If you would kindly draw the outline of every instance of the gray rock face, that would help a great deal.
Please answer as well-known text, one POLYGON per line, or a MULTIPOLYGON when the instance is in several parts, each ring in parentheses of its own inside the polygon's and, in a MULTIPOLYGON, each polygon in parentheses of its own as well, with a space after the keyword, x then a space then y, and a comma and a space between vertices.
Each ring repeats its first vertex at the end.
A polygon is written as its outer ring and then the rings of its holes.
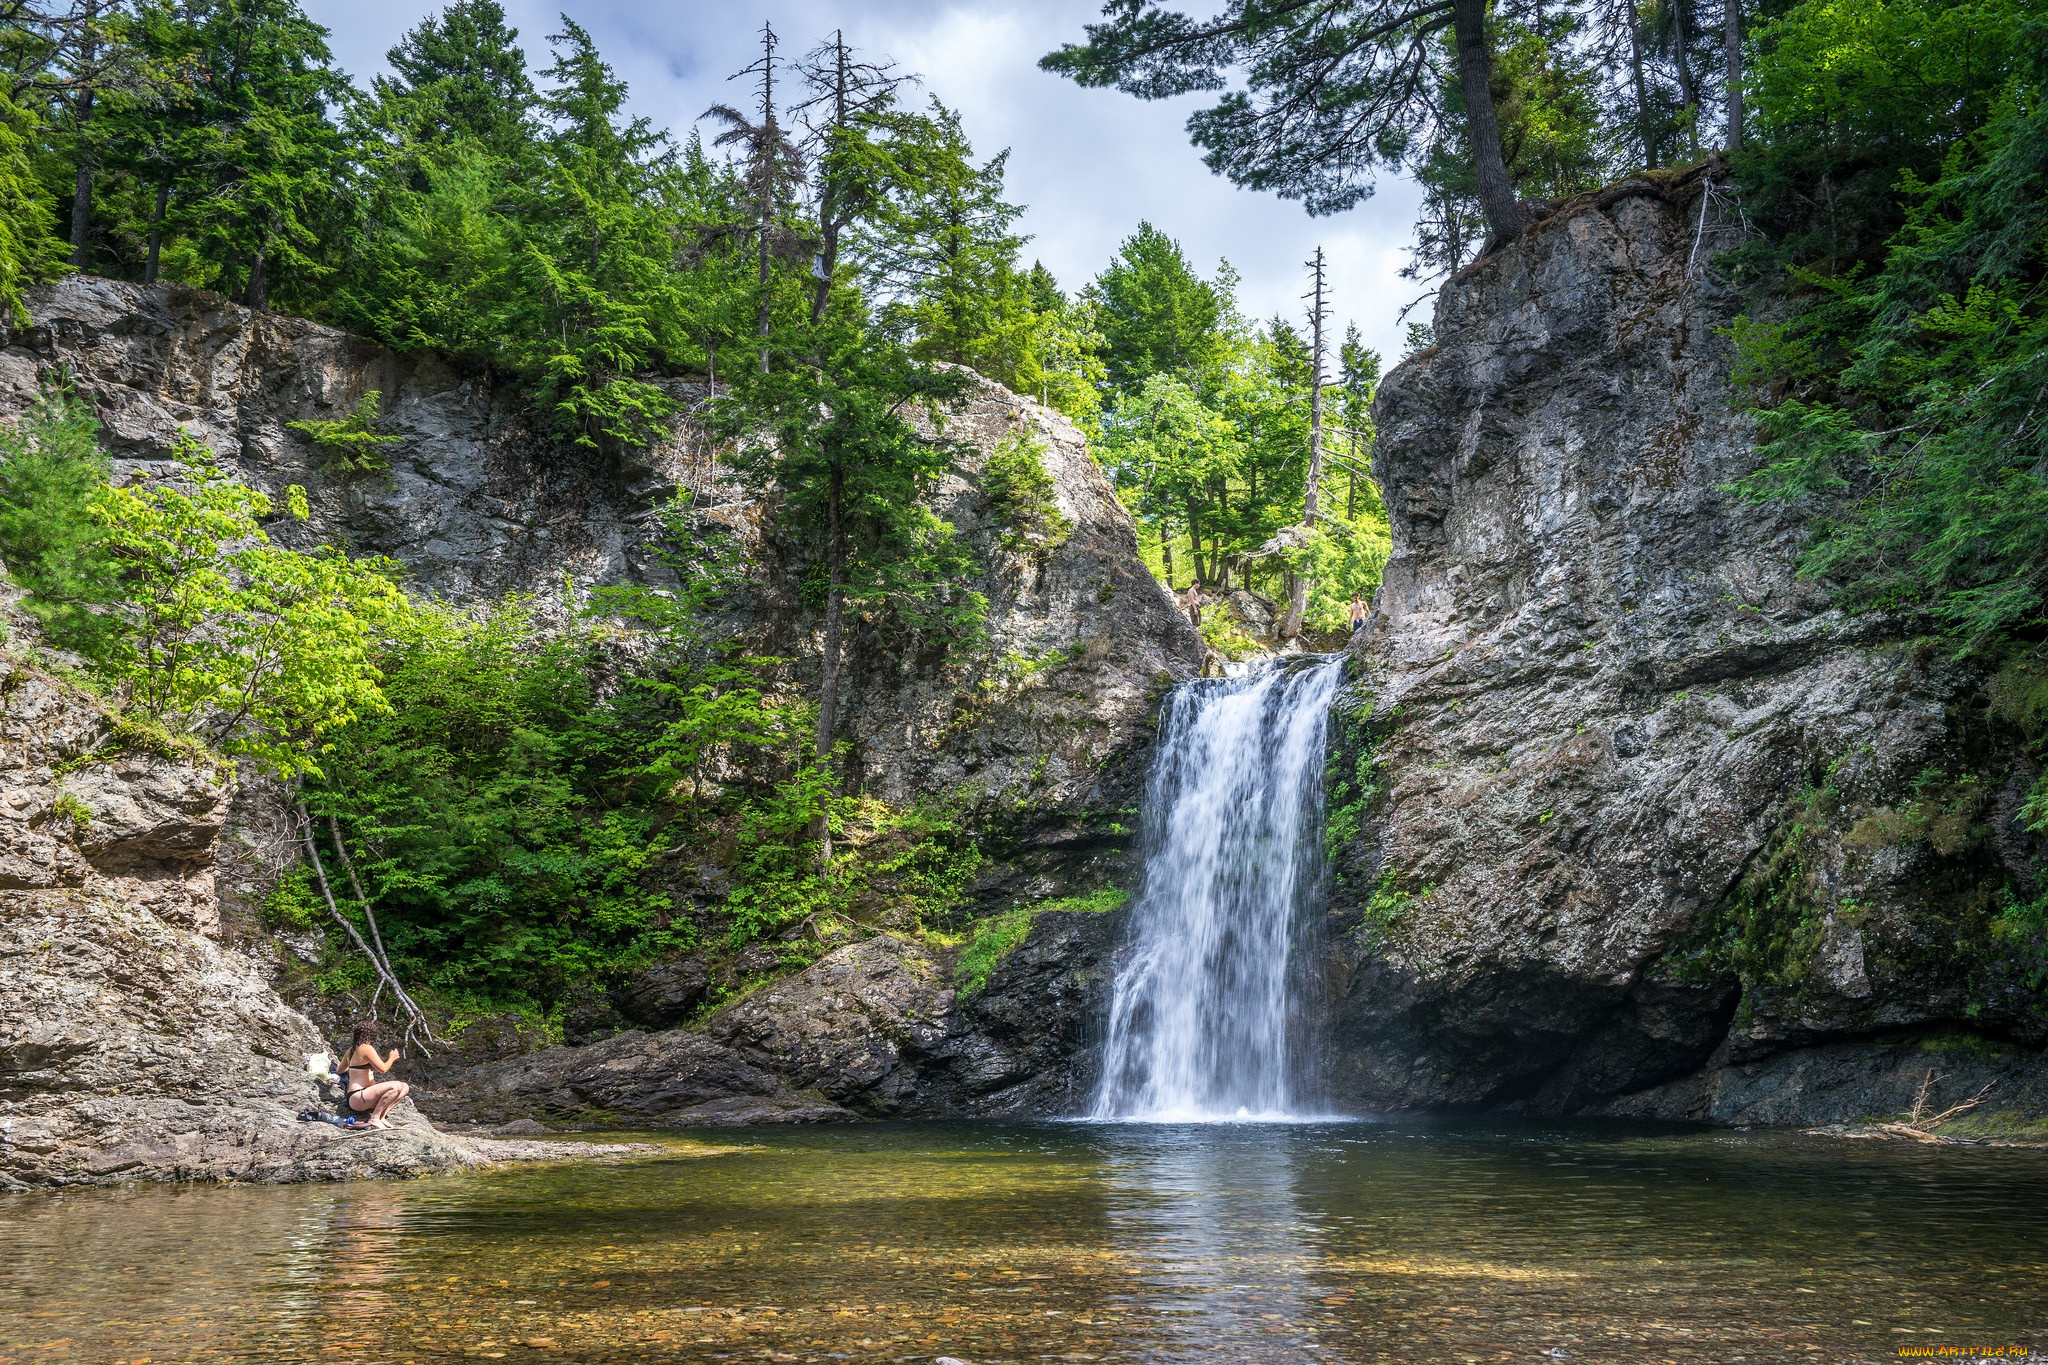
POLYGON ((1508 1106, 1555 1112, 1606 1106, 1672 1117, 1832 1120, 1858 1087, 1807 1087, 1800 1101, 1760 1107, 1733 1072, 1813 1045, 1957 1025, 2034 1046, 2048 1036, 2039 998, 1985 931, 1981 892, 2019 871, 1983 843, 1957 852, 1912 835, 1874 840, 1870 832, 1911 803, 1921 773, 1987 772, 1996 791, 2012 761, 1967 704, 1980 679, 1942 654, 1896 641, 1894 622, 1844 614, 1794 568, 1808 529, 1794 513, 1739 503, 1720 490, 1756 467, 1750 424, 1731 409, 1725 327, 1741 302, 1690 259, 1699 212, 1696 183, 1669 202, 1647 196, 1578 205, 1447 283, 1439 297, 1434 345, 1394 370, 1379 392, 1376 468, 1392 518, 1394 549, 1337 727, 1343 767, 1370 751, 1376 788, 1360 837, 1341 853, 1332 915, 1335 1087, 1358 1106, 1508 1106), (1746 933, 1752 988, 1740 987, 1726 948, 1746 933))
POLYGON ((417 1174, 560 1153, 552 1147, 461 1139, 437 1132, 406 1102, 393 1112, 393 1130, 358 1134, 298 1119, 302 1108, 333 1110, 335 1098, 304 1070, 306 1055, 325 1048, 312 1024, 282 1003, 252 962, 215 942, 212 855, 229 797, 223 773, 131 750, 105 762, 83 762, 110 730, 96 703, 11 657, 0 657, 0 1048, 0 1189, 13 1190, 146 1179, 289 1181, 417 1174))
POLYGON ((850 1119, 857 1116, 815 1093, 798 1090, 714 1041, 683 1030, 649 1035, 634 1030, 577 1048, 555 1048, 460 1070, 436 1070, 417 1093, 418 1102, 441 1121, 508 1125, 523 1120, 605 1126, 672 1126, 798 1123, 850 1119))
POLYGON ((707 993, 710 985, 709 969, 701 958, 688 957, 657 963, 633 975, 610 993, 612 1007, 623 1017, 643 1027, 657 1029, 672 1027, 686 1019, 707 993))
POLYGON ((436 1075, 418 1094, 421 1106, 439 1120, 498 1123, 517 1117, 594 1124, 708 1125, 807 1122, 864 1117, 942 1117, 1072 1113, 1084 1105, 1093 1051, 1092 1025, 1105 1004, 1110 955, 1121 933, 1124 915, 1050 910, 1039 915, 1026 941, 993 968, 983 993, 962 1006, 951 983, 955 953, 885 934, 834 950, 798 975, 768 984, 712 1018, 702 1032, 628 1033, 580 1047, 556 1048, 436 1075))
MULTIPOLYGON (((142 287, 78 274, 31 293, 29 328, 0 327, 0 412, 18 411, 36 395, 42 376, 61 367, 97 408, 119 470, 134 476, 168 471, 181 430, 213 450, 237 476, 281 501, 287 485, 305 487, 313 515, 303 526, 281 517, 269 533, 292 547, 330 541, 401 560, 411 588, 460 603, 530 593, 543 617, 559 610, 565 579, 576 589, 666 578, 647 541, 657 507, 679 489, 691 490, 701 518, 741 537, 753 556, 749 590, 734 622, 773 654, 797 660, 794 682, 813 688, 823 624, 800 598, 807 559, 760 529, 759 509, 722 474, 711 439, 689 420, 658 445, 609 457, 551 440, 531 429, 518 395, 435 355, 399 355, 327 326, 242 309, 209 292, 173 285, 142 287), (288 423, 345 416, 369 390, 381 392, 391 469, 388 474, 327 472, 314 444, 288 423)), ((1134 529, 1071 421, 979 378, 944 423, 958 457, 929 502, 975 552, 980 571, 959 586, 989 600, 989 648, 945 667, 895 654, 853 623, 843 706, 858 784, 893 802, 946 790, 991 809, 1071 814, 1129 806, 1141 780, 1150 714, 1166 682, 1200 670, 1202 642, 1138 559, 1134 529), (1025 537, 997 521, 983 482, 988 456, 1016 438, 1039 448, 1066 533, 1025 537)), ((1059 852, 1086 859, 1095 841, 1063 816, 1041 822, 1068 835, 1059 852)), ((702 398, 701 386, 674 380, 667 385, 685 406, 702 398)))

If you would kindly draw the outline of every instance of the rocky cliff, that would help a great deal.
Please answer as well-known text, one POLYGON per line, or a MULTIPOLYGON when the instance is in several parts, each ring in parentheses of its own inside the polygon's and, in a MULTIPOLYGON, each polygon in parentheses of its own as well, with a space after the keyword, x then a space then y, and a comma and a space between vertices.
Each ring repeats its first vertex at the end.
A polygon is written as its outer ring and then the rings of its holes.
POLYGON ((228 774, 187 754, 116 742, 116 725, 93 699, 11 654, 0 654, 0 1191, 149 1179, 277 1181, 411 1175, 562 1154, 558 1146, 455 1137, 435 1131, 407 1101, 394 1113, 391 1131, 353 1134, 298 1117, 308 1107, 334 1112, 336 1097, 304 1070, 306 1055, 326 1048, 311 1022, 282 1003, 252 961, 220 943, 212 863, 230 795, 228 774))
POLYGON ((1338 853, 1331 976, 1333 1073, 1341 1100, 1364 1107, 1479 1106, 1785 1124, 1903 1110, 1927 1073, 1948 1098, 2000 1079, 2003 1103, 2024 1113, 2048 1110, 2040 1050, 2048 1035, 2038 965, 1994 926, 2002 896, 2033 893, 2044 849, 2013 818, 2033 768, 1985 705, 1981 673, 1890 619, 1846 614, 1796 568, 1811 512, 1739 504, 1724 488, 1756 467, 1752 430, 1731 396, 1726 326, 1744 303, 1705 263, 1732 229, 1696 174, 1585 197, 1444 285, 1432 345, 1397 368, 1379 390, 1376 470, 1391 516, 1394 551, 1335 726, 1338 828, 1360 830, 1338 853))
MULTIPOLYGON (((814 689, 822 621, 800 592, 809 562, 726 475, 701 427, 685 417, 666 442, 606 454, 548 439, 534 430, 522 399, 487 371, 430 354, 397 354, 327 326, 246 309, 184 285, 138 286, 78 275, 30 294, 28 328, 0 327, 0 414, 21 410, 48 378, 61 375, 93 402, 122 478, 166 473, 180 430, 205 443, 244 481, 280 498, 287 484, 307 488, 313 516, 302 525, 283 520, 271 531, 285 545, 331 542, 400 560, 410 589, 462 604, 522 592, 549 610, 597 585, 664 581, 649 541, 658 510, 679 491, 689 493, 700 521, 737 536, 748 549, 748 579, 733 616, 766 653, 792 659, 791 681, 814 689), (334 472, 290 422, 345 417, 370 390, 381 393, 382 433, 397 436, 388 473, 334 472)), ((1038 838, 1055 841, 1075 818, 1128 806, 1140 781, 1152 710, 1167 681, 1201 668, 1201 641, 1138 559, 1134 529, 1070 420, 1034 401, 978 379, 942 424, 956 459, 929 499, 931 510, 956 528, 978 568, 961 586, 989 599, 987 649, 942 667, 893 653, 857 620, 852 624, 844 711, 857 784, 890 801, 954 791, 986 811, 1031 809, 1038 838), (991 505, 984 477, 988 456, 1012 439, 1030 442, 1045 467, 1062 525, 1054 534, 1020 536, 991 505)), ((686 410, 704 397, 701 382, 663 381, 686 410)))
MULTIPOLYGON (((0 1169, 27 1183, 158 1177, 273 1179, 441 1169, 512 1152, 438 1134, 413 1116, 400 1136, 350 1137, 294 1118, 315 1096, 301 1056, 322 1046, 313 1024, 278 1000, 264 971, 312 947, 261 931, 252 909, 291 850, 267 786, 115 745, 106 764, 80 761, 111 732, 97 705, 20 663, 6 740, 8 850, 0 1043, 0 1169)), ((658 508, 685 491, 700 525, 740 539, 749 562, 731 625, 790 662, 783 682, 813 688, 819 624, 799 590, 809 564, 716 462, 715 452, 690 420, 654 449, 599 456, 536 436, 519 401, 482 370, 386 350, 309 322, 256 313, 179 285, 144 288, 76 275, 31 296, 31 325, 0 330, 0 414, 21 410, 53 378, 69 382, 97 409, 120 479, 165 475, 181 431, 207 444, 239 478, 276 496, 293 483, 309 490, 313 519, 272 529, 284 544, 330 541, 402 561, 412 590, 460 603, 530 593, 547 615, 599 585, 663 579, 650 543, 658 508), (334 474, 288 422, 344 416, 371 389, 381 393, 385 433, 402 436, 387 474, 334 474)), ((1069 421, 997 386, 977 381, 943 422, 956 457, 931 506, 962 535, 978 567, 967 587, 989 600, 988 648, 945 665, 897 656, 855 622, 849 658, 850 784, 894 802, 947 793, 986 833, 980 903, 1015 905, 1119 880, 1158 695, 1201 666, 1201 641, 1139 562, 1133 529, 1069 421), (1030 536, 1004 523, 984 478, 990 455, 1021 440, 1038 452, 1058 515, 1030 536)), ((565 1118, 644 1122, 802 1121, 859 1115, 1048 1111, 1072 1092, 1118 916, 1050 913, 969 1005, 950 989, 953 952, 882 934, 845 946, 693 1032, 657 1031, 688 1016, 705 992, 701 963, 674 963, 614 994, 583 1040, 625 1025, 656 1029, 535 1056, 454 1057, 416 1076, 431 1113, 456 1119, 565 1118)), ((680 379, 669 385, 687 407, 702 390, 680 379)))

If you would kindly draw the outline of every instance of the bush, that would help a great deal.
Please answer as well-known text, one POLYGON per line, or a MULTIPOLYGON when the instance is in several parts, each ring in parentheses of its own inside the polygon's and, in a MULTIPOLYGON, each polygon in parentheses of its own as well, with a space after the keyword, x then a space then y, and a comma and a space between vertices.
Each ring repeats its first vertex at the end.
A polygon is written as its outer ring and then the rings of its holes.
POLYGON ((389 460, 382 447, 403 443, 404 437, 377 434, 375 428, 380 418, 381 390, 370 390, 364 394, 348 417, 337 420, 306 420, 287 423, 287 428, 305 434, 327 457, 329 471, 342 472, 382 471, 389 468, 389 460))
POLYGON ((111 466, 97 444, 98 425, 89 408, 66 390, 51 389, 12 426, 0 426, 0 558, 12 579, 28 593, 22 607, 37 620, 50 644, 97 662, 113 658, 121 646, 122 622, 110 609, 121 599, 119 566, 106 547, 104 534, 92 514, 93 495, 107 477, 111 466))
POLYGON ((1028 549, 1042 556, 1056 549, 1071 530, 1071 524, 1060 511, 1054 494, 1055 486, 1043 463, 1044 444, 1033 436, 1019 433, 1004 438, 988 455, 981 474, 982 510, 1001 528, 1000 543, 1013 553, 1028 549))

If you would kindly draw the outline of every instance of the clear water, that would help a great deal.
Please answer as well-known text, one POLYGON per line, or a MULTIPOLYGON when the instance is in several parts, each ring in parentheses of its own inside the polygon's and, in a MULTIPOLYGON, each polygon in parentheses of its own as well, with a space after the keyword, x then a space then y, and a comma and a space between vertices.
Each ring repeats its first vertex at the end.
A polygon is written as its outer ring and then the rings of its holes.
POLYGON ((1238 1362, 1546 1362, 1748 1362, 1897 1360, 1900 1348, 2048 1343, 2048 1152, 1860 1143, 1790 1135, 1500 1123, 1172 1125, 865 1125, 668 1142, 668 1155, 614 1165, 573 1164, 341 1187, 135 1189, 0 1197, 0 1362, 602 1361, 764 1360, 1238 1362))
POLYGON ((1270 663, 1234 677, 1193 682, 1176 689, 1162 709, 1159 746, 1147 790, 1148 830, 1143 881, 1132 913, 1130 946, 1118 964, 1094 1117, 1164 1121, 1286 1117, 1315 1104, 1306 1048, 1301 1047, 1305 934, 1316 920, 1304 910, 1319 882, 1321 793, 1328 712, 1342 675, 1340 659, 1270 663))

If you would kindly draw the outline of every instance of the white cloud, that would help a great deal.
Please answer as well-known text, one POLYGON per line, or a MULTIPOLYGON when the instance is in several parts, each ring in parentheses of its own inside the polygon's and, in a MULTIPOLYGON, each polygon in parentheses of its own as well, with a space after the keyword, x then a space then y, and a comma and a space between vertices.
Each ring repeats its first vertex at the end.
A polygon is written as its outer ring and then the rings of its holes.
MULTIPOLYGON (((1184 122, 1201 97, 1147 104, 1113 91, 1087 90, 1036 69, 1039 56, 1081 35, 1100 10, 1092 0, 1047 0, 1007 4, 936 0, 867 1, 778 0, 755 8, 702 2, 658 6, 588 0, 570 11, 632 90, 632 110, 682 134, 708 105, 743 95, 725 76, 755 60, 762 21, 772 21, 788 56, 796 56, 841 26, 851 44, 923 76, 927 90, 958 110, 979 156, 1011 147, 1008 183, 1012 200, 1030 206, 1019 227, 1033 238, 1025 254, 1041 258, 1070 291, 1099 271, 1141 219, 1177 238, 1204 274, 1226 257, 1241 275, 1240 304, 1252 316, 1304 315, 1305 262, 1319 242, 1330 259, 1337 335, 1349 320, 1390 363, 1402 346, 1396 315, 1421 289, 1398 276, 1418 197, 1412 183, 1394 178, 1356 210, 1333 218, 1309 219, 1298 204, 1236 189, 1208 171, 1185 135, 1184 122)), ((361 83, 384 68, 383 53, 437 4, 414 0, 307 0, 310 15, 330 29, 337 60, 361 83)), ((547 63, 545 36, 557 31, 559 7, 530 0, 503 0, 537 71, 547 63)), ((1410 317, 1427 320, 1427 303, 1410 317)))

